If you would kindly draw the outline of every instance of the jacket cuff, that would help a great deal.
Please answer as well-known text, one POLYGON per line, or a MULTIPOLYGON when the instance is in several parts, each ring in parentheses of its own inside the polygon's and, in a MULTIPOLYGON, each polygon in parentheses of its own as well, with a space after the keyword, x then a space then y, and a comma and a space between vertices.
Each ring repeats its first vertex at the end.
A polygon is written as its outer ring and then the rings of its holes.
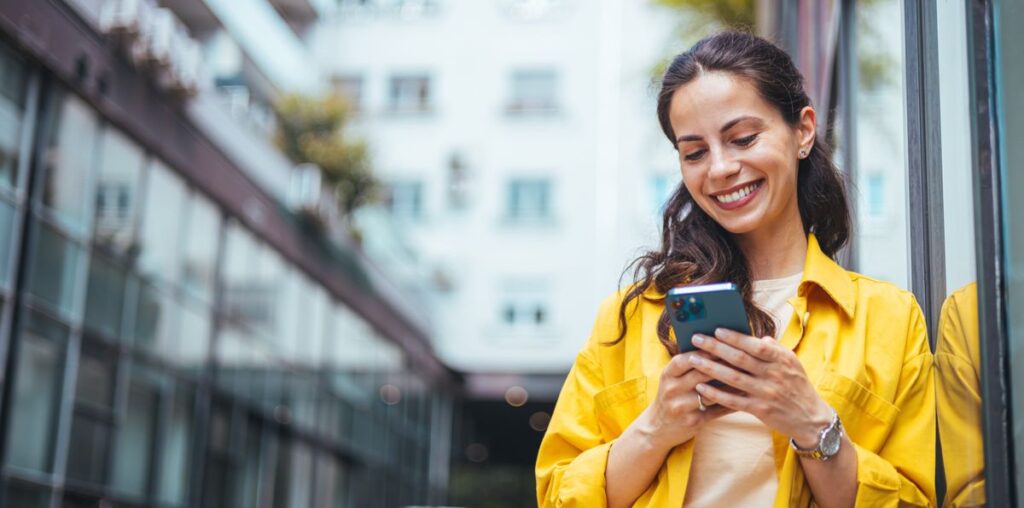
POLYGON ((578 507, 606 506, 606 480, 605 475, 609 451, 614 440, 591 448, 581 453, 572 462, 563 474, 558 491, 556 507, 578 507))
POLYGON ((903 478, 892 464, 878 455, 853 443, 857 459, 857 490, 855 506, 862 507, 930 506, 934 504, 926 498, 915 485, 903 478))

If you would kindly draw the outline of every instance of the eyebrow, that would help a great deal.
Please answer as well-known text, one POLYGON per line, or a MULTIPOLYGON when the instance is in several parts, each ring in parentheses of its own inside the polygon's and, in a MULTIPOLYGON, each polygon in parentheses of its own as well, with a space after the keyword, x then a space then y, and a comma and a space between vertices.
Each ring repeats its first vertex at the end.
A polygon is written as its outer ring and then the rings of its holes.
MULTIPOLYGON (((748 115, 738 117, 726 123, 721 127, 720 132, 723 133, 739 123, 744 121, 751 120, 755 121, 760 126, 764 123, 760 118, 748 115)), ((677 144, 686 141, 698 141, 703 139, 702 136, 694 134, 689 134, 687 135, 679 136, 676 140, 677 144)))

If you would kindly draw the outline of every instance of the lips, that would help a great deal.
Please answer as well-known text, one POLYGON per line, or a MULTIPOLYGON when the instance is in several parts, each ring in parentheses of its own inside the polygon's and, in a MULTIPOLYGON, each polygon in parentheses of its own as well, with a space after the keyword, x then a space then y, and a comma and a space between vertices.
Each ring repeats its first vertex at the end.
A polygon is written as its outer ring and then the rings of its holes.
POLYGON ((743 206, 752 200, 763 185, 764 180, 759 180, 742 186, 736 189, 717 194, 711 196, 715 203, 721 208, 728 210, 736 209, 743 206))

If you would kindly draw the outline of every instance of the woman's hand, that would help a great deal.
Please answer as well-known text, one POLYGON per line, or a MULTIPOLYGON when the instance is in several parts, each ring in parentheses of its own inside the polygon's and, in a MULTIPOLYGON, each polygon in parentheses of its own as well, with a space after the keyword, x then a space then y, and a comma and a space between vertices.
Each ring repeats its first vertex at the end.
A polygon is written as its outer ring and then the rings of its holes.
POLYGON ((725 329, 717 329, 714 338, 700 335, 694 335, 693 343, 701 350, 722 361, 709 360, 707 356, 692 356, 688 358, 698 372, 720 381, 742 393, 724 390, 702 381, 695 387, 702 396, 706 404, 713 402, 725 407, 752 414, 773 430, 791 437, 801 449, 817 447, 821 431, 831 423, 832 410, 816 391, 795 354, 770 337, 758 338, 725 329))
POLYGON ((635 501, 651 484, 672 448, 693 438, 703 423, 734 411, 726 407, 713 405, 705 398, 704 402, 705 410, 701 412, 695 386, 701 383, 707 383, 712 378, 695 369, 689 358, 700 355, 710 359, 706 353, 695 351, 676 355, 662 371, 657 397, 623 432, 611 446, 605 471, 607 504, 611 508, 631 506, 635 501))
POLYGON ((706 397, 702 395, 705 410, 701 412, 696 385, 710 381, 711 377, 695 368, 692 358, 701 356, 706 362, 711 362, 710 356, 698 351, 693 351, 676 355, 663 370, 661 374, 657 398, 644 411, 637 420, 638 430, 649 439, 655 449, 666 451, 677 445, 692 439, 703 424, 708 421, 732 412, 729 408, 716 405, 706 397))

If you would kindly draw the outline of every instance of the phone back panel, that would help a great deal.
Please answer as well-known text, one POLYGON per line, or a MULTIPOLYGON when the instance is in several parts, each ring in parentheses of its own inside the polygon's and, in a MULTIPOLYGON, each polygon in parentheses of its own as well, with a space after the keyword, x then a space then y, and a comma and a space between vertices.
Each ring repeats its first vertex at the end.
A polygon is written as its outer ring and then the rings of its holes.
POLYGON ((735 285, 729 283, 715 284, 671 289, 666 297, 666 304, 680 353, 697 349, 692 344, 691 339, 693 335, 698 333, 712 337, 716 328, 724 328, 750 335, 749 324, 741 296, 735 285))

